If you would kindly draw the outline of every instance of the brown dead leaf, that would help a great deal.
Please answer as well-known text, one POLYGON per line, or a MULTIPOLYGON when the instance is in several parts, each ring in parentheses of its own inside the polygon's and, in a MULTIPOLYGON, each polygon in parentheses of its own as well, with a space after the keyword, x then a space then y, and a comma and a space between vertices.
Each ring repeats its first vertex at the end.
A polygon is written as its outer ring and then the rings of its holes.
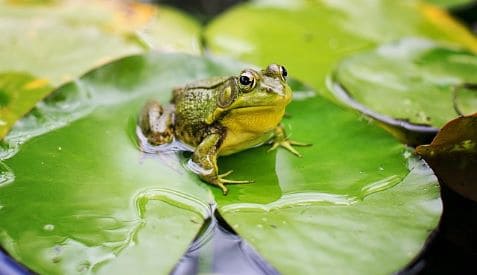
POLYGON ((467 198, 477 201, 477 112, 471 115, 460 117, 449 122, 441 129, 430 145, 423 145, 416 148, 417 154, 421 155, 431 167, 442 182, 458 193, 467 198))

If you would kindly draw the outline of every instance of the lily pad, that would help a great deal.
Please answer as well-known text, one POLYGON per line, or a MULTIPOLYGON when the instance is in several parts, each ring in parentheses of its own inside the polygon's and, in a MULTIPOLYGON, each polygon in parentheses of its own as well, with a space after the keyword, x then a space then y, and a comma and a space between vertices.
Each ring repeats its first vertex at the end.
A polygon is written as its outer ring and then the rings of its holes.
POLYGON ((65 85, 40 104, 31 114, 19 122, 7 137, 1 165, 3 180, 0 186, 0 243, 13 257, 38 273, 59 274, 91 271, 129 274, 131 268, 142 274, 167 273, 172 269, 211 213, 210 205, 213 201, 207 188, 183 168, 181 159, 175 154, 158 156, 142 154, 130 136, 134 135, 136 115, 146 100, 154 96, 166 102, 173 87, 194 79, 227 73, 226 66, 206 59, 183 55, 177 56, 159 56, 151 55, 126 58, 89 73, 79 81, 65 85), (127 263, 135 263, 128 268, 127 263))
POLYGON ((196 53, 200 53, 199 42, 199 27, 196 22, 172 9, 165 7, 156 8, 152 6, 141 4, 127 4, 118 2, 90 1, 59 1, 42 5, 33 5, 15 4, 8 1, 0 1, 0 31, 2 35, 0 46, 0 71, 23 71, 48 80, 55 86, 70 80, 95 67, 106 63, 116 58, 127 55, 144 52, 146 47, 196 53), (170 32, 160 31, 168 28, 170 32), (184 45, 178 48, 178 44, 184 45))
MULTIPOLYGON (((477 111, 477 93, 465 88, 467 83, 477 83, 477 55, 458 48, 447 47, 428 40, 416 39, 406 39, 394 43, 383 45, 372 51, 359 54, 346 59, 338 66, 333 76, 334 88, 335 95, 344 102, 353 107, 358 109, 387 124, 399 126, 405 130, 421 132, 425 135, 430 132, 435 132, 448 121, 460 115, 456 110, 462 110, 466 112, 477 111)), ((416 144, 408 139, 404 142, 416 144)))
POLYGON ((34 106, 38 100, 63 83, 78 77, 86 71, 120 57, 132 54, 142 53, 151 49, 161 51, 177 51, 197 54, 201 52, 199 40, 200 29, 197 22, 171 8, 165 7, 157 8, 151 5, 100 1, 60 1, 32 3, 28 4, 23 1, 0 1, 0 32, 2 36, 0 43, 0 73, 19 72, 31 75, 49 83, 51 89, 42 91, 43 96, 32 97, 22 102, 23 112, 13 113, 8 119, 0 116, 7 124, 0 133, 0 140, 14 122, 14 117, 20 117, 34 106))
POLYGON ((326 84, 327 78, 336 64, 345 57, 366 49, 371 49, 380 44, 409 36, 426 37, 461 45, 477 53, 477 38, 463 26, 458 23, 443 10, 435 6, 419 1, 367 0, 347 1, 325 1, 283 0, 279 1, 258 0, 237 6, 211 22, 207 27, 205 33, 207 49, 215 54, 224 54, 262 66, 276 62, 285 63, 293 76, 312 85, 320 93, 331 98, 326 84))
MULTIPOLYGON (((272 159, 263 148, 257 149, 260 154, 249 151, 223 159, 224 170, 243 165, 249 167, 246 171, 262 170, 269 171, 268 179, 272 179, 280 188, 282 195, 280 199, 271 203, 252 203, 249 199, 256 195, 254 188, 248 185, 231 186, 228 197, 221 197, 219 191, 214 190, 219 212, 235 231, 244 238, 282 274, 389 274, 398 271, 411 261, 421 250, 430 232, 437 226, 442 208, 437 181, 431 170, 421 162, 409 157, 410 152, 381 129, 352 113, 347 112, 319 97, 306 97, 299 91, 286 112, 291 116, 284 121, 291 133, 292 139, 313 143, 313 147, 301 148, 302 158, 298 158, 285 151, 278 151, 272 159)), ((237 172, 236 176, 246 177, 247 173, 237 172)), ((256 185, 269 182, 257 180, 256 185)))
POLYGON ((250 243, 281 273, 329 273, 331 269, 343 273, 387 273, 399 270, 418 254, 429 234, 437 224, 442 209, 437 182, 430 170, 410 156, 409 150, 371 122, 316 95, 312 90, 295 81, 290 81, 295 93, 284 123, 293 140, 314 143, 311 147, 299 148, 304 158, 299 158, 282 149, 270 152, 263 146, 218 159, 221 170, 234 169, 235 177, 256 179, 254 184, 230 186, 230 193, 225 197, 221 191, 202 182, 184 167, 187 159, 177 153, 153 155, 141 153, 136 144, 134 134, 137 113, 148 98, 156 98, 165 103, 170 97, 172 88, 192 80, 213 76, 236 74, 244 65, 214 58, 183 55, 149 55, 125 58, 92 71, 77 81, 65 85, 47 98, 15 126, 4 141, 1 168, 4 180, 0 186, 0 244, 17 260, 39 273, 71 273, 77 271, 126 274, 133 272, 157 274, 169 272, 211 213, 210 204, 216 203, 220 213, 231 227, 250 243))
POLYGON ((3 137, 17 120, 30 111, 32 104, 34 104, 46 96, 52 89, 46 80, 34 78, 31 75, 19 73, 7 73, 1 74, 0 72, 0 137, 3 137))

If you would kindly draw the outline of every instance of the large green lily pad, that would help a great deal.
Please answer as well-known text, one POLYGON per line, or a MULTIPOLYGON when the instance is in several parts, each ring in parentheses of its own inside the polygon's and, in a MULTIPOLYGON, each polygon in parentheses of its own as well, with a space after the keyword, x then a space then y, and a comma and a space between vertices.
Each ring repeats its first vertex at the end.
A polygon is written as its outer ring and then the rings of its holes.
POLYGON ((213 58, 182 55, 151 55, 127 57, 97 69, 77 81, 63 86, 35 108, 29 115, 20 121, 6 138, 1 155, 2 182, 0 186, 0 244, 16 259, 39 273, 70 273, 80 270, 128 275, 133 270, 142 274, 169 273, 210 213, 209 203, 216 202, 220 213, 230 225, 282 273, 329 273, 331 269, 343 273, 387 273, 401 269, 420 251, 430 233, 436 227, 441 211, 441 203, 436 179, 430 170, 410 156, 409 150, 374 124, 319 97, 307 87, 291 80, 295 93, 284 124, 293 139, 313 143, 311 147, 299 148, 304 158, 299 158, 282 149, 268 153, 266 145, 219 159, 219 165, 223 172, 233 168, 235 178, 253 178, 256 183, 230 186, 229 195, 223 196, 219 189, 206 185, 183 167, 186 160, 181 154, 143 154, 137 147, 134 136, 137 113, 147 99, 153 97, 165 103, 169 98, 172 87, 213 75, 228 75, 239 72, 243 65, 213 58))
POLYGON ((283 122, 289 127, 292 139, 314 143, 310 148, 299 148, 304 158, 298 158, 283 150, 278 151, 274 157, 269 157, 264 148, 258 149, 261 154, 257 155, 250 151, 223 159, 224 171, 236 167, 247 167, 246 172, 237 171, 236 177, 244 178, 249 175, 248 171, 267 171, 268 181, 257 180, 256 185, 273 181, 282 193, 281 198, 271 203, 250 203, 259 188, 246 185, 230 187, 230 196, 222 197, 219 191, 214 190, 219 212, 235 231, 249 242, 275 267, 283 274, 383 274, 397 272, 413 259, 421 249, 430 232, 437 225, 442 208, 437 181, 432 171, 420 161, 416 161, 404 147, 382 130, 352 113, 347 112, 319 97, 307 97, 301 93, 296 93, 296 98, 286 111, 291 116, 283 122))
POLYGON ((210 214, 211 196, 204 184, 197 184, 196 177, 183 169, 181 160, 174 154, 157 157, 141 153, 133 139, 135 128, 135 117, 147 98, 153 97, 166 101, 173 87, 189 80, 227 72, 223 67, 209 60, 184 56, 171 56, 157 57, 152 55, 144 57, 138 56, 124 59, 88 74, 83 79, 62 87, 41 104, 27 117, 21 121, 7 137, 2 166, 3 181, 0 185, 0 243, 11 255, 35 271, 42 273, 59 274, 92 271, 129 274, 131 268, 142 274, 168 273, 175 265, 210 214), (43 134, 27 141, 31 136, 43 134), (15 146, 25 142, 21 147, 15 146))
POLYGON ((477 82, 477 55, 458 48, 447 47, 428 40, 416 39, 406 39, 397 42, 380 46, 374 50, 356 55, 346 59, 338 66, 333 76, 334 90, 336 96, 345 103, 389 124, 398 125, 411 131, 420 132, 424 135, 428 132, 435 132, 448 121, 463 113, 471 113, 477 111, 477 93, 465 87, 477 82))
POLYGON ((323 1, 289 0, 276 1, 256 0, 246 4, 239 5, 212 21, 206 28, 205 36, 208 49, 215 54, 224 54, 263 66, 273 62, 285 63, 293 76, 310 84, 322 94, 329 96, 326 81, 334 66, 343 58, 363 50, 373 48, 377 45, 404 37, 411 36, 426 37, 458 44, 477 52, 477 38, 453 19, 443 10, 435 6, 427 4, 422 1, 409 0, 401 1, 387 0, 323 1))

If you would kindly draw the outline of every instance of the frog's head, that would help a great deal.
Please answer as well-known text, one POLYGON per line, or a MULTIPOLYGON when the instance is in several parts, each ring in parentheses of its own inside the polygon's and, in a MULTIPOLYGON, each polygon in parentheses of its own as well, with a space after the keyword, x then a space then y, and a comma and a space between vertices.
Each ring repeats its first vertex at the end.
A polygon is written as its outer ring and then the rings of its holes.
POLYGON ((287 71, 283 65, 271 64, 266 69, 259 71, 248 69, 243 70, 238 77, 233 77, 233 83, 228 91, 223 92, 219 99, 219 103, 225 103, 221 107, 227 110, 252 107, 274 107, 283 108, 290 102, 292 93, 290 88, 287 83, 287 71))

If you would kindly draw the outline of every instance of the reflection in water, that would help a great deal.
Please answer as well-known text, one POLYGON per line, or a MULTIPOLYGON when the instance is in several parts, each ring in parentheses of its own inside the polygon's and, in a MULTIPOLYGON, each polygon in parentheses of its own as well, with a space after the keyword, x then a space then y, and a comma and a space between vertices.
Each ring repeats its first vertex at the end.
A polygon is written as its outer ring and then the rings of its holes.
POLYGON ((238 236, 232 233, 220 225, 216 218, 213 215, 211 220, 204 232, 193 242, 186 253, 171 273, 173 275, 208 274, 266 275, 280 274, 270 265, 250 246, 242 239, 238 236))
POLYGON ((200 215, 204 219, 208 219, 212 214, 211 206, 196 198, 192 196, 173 190, 165 188, 156 188, 152 189, 148 189, 138 193, 134 198, 139 218, 143 219, 145 215, 146 210, 146 206, 149 201, 154 200, 162 201, 177 207, 181 209, 187 210, 200 215))
POLYGON ((150 144, 139 126, 136 126, 136 134, 139 147, 142 152, 153 154, 161 153, 165 153, 181 151, 195 151, 192 147, 179 141, 175 139, 171 143, 167 143, 159 145, 154 145, 150 144))
POLYGON ((361 188, 361 199, 374 193, 386 190, 387 189, 391 188, 396 185, 402 181, 402 177, 396 175, 392 175, 390 176, 385 178, 369 184, 361 188))
POLYGON ((5 275, 23 275, 32 274, 27 269, 21 266, 8 256, 0 249, 0 274, 5 275))

